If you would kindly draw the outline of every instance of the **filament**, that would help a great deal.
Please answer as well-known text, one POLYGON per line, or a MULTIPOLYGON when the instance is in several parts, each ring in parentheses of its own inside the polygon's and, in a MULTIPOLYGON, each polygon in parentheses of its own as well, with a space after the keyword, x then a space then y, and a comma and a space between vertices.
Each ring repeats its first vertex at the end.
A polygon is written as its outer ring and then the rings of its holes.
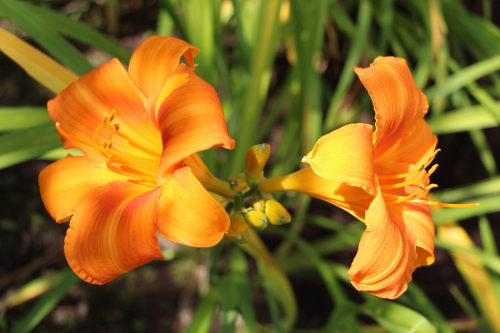
POLYGON ((410 201, 413 202, 427 205, 432 206, 436 206, 454 208, 467 208, 479 206, 479 203, 456 204, 448 203, 434 202, 436 201, 419 200, 415 199, 410 201))
POLYGON ((56 122, 55 124, 57 132, 64 137, 80 143, 93 147, 96 145, 88 141, 80 139, 69 134, 63 130, 59 122, 56 122))
POLYGON ((398 183, 386 185, 381 185, 380 188, 383 189, 390 189, 399 188, 414 184, 415 183, 420 182, 430 177, 435 171, 439 165, 437 164, 436 164, 427 172, 422 177, 418 178, 419 175, 423 170, 419 170, 419 174, 409 180, 401 183, 398 183))
POLYGON ((432 163, 436 156, 441 150, 442 149, 436 149, 432 155, 429 158, 426 163, 422 164, 419 169, 418 169, 414 171, 405 173, 388 175, 378 175, 379 180, 380 179, 394 179, 405 178, 413 175, 418 174, 425 169, 432 163))

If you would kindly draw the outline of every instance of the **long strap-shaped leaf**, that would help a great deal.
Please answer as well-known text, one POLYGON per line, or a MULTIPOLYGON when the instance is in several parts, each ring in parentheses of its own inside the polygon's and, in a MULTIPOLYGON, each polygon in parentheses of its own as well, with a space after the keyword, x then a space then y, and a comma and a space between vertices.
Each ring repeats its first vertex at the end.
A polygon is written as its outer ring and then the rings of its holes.
POLYGON ((31 37, 35 40, 50 54, 56 59, 79 75, 83 75, 92 70, 93 68, 84 56, 72 45, 51 28, 44 23, 39 17, 36 12, 33 11, 22 2, 13 0, 2 0, 0 3, 0 10, 10 19, 14 21, 31 37))
POLYGON ((273 292, 275 297, 281 302, 285 313, 285 317, 283 320, 284 331, 287 332, 292 328, 297 316, 297 306, 296 299, 289 281, 285 274, 277 264, 256 232, 249 228, 250 234, 250 242, 239 246, 261 264, 262 264, 263 272, 266 276, 268 280, 270 288, 273 292))
POLYGON ((30 45, 14 35, 0 28, 0 50, 24 69, 30 76, 52 91, 57 94, 78 78, 78 76, 45 54, 30 45))

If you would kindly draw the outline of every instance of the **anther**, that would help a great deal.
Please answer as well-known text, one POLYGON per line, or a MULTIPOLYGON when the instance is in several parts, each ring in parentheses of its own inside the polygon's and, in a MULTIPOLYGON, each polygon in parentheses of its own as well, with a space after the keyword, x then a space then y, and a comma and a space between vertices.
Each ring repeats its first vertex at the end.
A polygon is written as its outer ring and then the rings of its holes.
POLYGON ((114 118, 116 113, 116 109, 112 109, 109 119, 109 121, 113 121, 114 118))

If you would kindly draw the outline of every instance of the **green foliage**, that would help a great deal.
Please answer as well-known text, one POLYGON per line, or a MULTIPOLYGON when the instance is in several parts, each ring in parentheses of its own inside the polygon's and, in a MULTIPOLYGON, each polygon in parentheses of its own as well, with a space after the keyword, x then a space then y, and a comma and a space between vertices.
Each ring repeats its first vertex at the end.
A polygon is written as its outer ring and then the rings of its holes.
MULTIPOLYGON (((465 248, 436 238, 436 246, 446 251, 461 251, 477 258, 486 267, 494 288, 483 293, 492 293, 500 303, 500 260, 493 230, 496 221, 488 220, 488 214, 500 211, 500 181, 497 164, 499 152, 493 150, 488 133, 498 134, 500 119, 500 29, 490 21, 491 2, 484 0, 484 18, 466 9, 459 1, 383 0, 336 1, 332 0, 233 0, 229 2, 220 0, 159 0, 157 6, 157 34, 179 36, 203 51, 196 57, 197 74, 217 88, 225 111, 230 134, 237 142, 233 152, 208 151, 201 155, 213 174, 222 178, 242 172, 246 150, 253 144, 270 141, 273 150, 266 176, 278 176, 298 170, 301 159, 320 136, 347 123, 372 119, 373 113, 369 96, 361 91, 352 66, 365 67, 379 55, 395 55, 407 58, 418 86, 425 92, 431 106, 427 121, 442 143, 452 142, 468 131, 476 155, 463 158, 484 167, 486 177, 468 185, 458 178, 455 187, 433 192, 435 200, 452 203, 479 202, 479 207, 464 209, 444 208, 432 214, 436 226, 468 219, 469 226, 478 221, 483 247, 465 248)), ((279 239, 276 252, 270 253, 262 243, 261 253, 248 252, 253 258, 247 258, 239 247, 222 245, 211 253, 211 267, 208 290, 199 294, 198 305, 190 325, 183 332, 208 332, 216 327, 227 333, 239 332, 240 315, 246 332, 254 333, 264 331, 289 332, 297 319, 297 305, 289 277, 318 276, 324 285, 333 308, 325 324, 310 332, 454 332, 456 327, 413 281, 398 302, 381 300, 364 293, 362 302, 352 300, 346 291, 350 286, 346 267, 332 260, 332 255, 356 247, 365 226, 359 221, 347 225, 316 215, 310 198, 286 193, 281 200, 294 212, 291 228, 271 227, 262 234, 279 239), (254 303, 256 293, 263 295, 270 323, 263 323, 257 315, 254 303), (306 228, 321 234, 308 241, 302 231, 306 228), (361 316, 369 316, 377 325, 365 325, 361 316), (221 269, 212 262, 219 260, 227 264, 227 269, 221 269)), ((80 76, 94 69, 81 49, 96 48, 127 64, 132 54, 115 39, 51 7, 51 2, 0 0, 1 16, 25 31, 28 37, 55 59, 80 76), (70 40, 80 43, 78 49, 70 40)), ((0 110, 0 170, 36 158, 59 159, 67 154, 44 106, 3 106, 0 110)), ((64 270, 58 283, 13 323, 12 332, 29 332, 46 317, 79 279, 70 271, 64 270)), ((476 328, 486 332, 492 331, 484 320, 486 314, 460 290, 454 287, 449 292, 476 328)), ((453 170, 452 161, 442 161, 441 169, 453 170)), ((177 249, 173 260, 188 261, 177 249)), ((480 295, 472 295, 475 303, 480 295)))

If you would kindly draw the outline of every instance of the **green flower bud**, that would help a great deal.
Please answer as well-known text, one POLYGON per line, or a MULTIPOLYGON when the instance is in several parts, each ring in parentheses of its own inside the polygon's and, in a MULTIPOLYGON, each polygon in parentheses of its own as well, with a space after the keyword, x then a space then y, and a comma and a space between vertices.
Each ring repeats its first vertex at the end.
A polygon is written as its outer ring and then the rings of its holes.
POLYGON ((264 212, 257 210, 252 209, 244 213, 245 219, 249 225, 250 224, 253 228, 260 230, 262 230, 266 228, 268 224, 268 220, 264 212))
POLYGON ((250 239, 249 231, 248 230, 248 226, 243 215, 238 213, 231 216, 230 219, 230 226, 228 230, 225 234, 226 238, 231 241, 238 244, 242 244, 247 243, 250 239))
POLYGON ((239 192, 243 191, 248 185, 246 180, 241 177, 233 175, 229 177, 229 184, 232 190, 239 192))
POLYGON ((265 202, 264 212, 270 223, 274 225, 280 225, 291 222, 291 215, 280 203, 275 200, 269 200, 265 202))
POLYGON ((264 200, 259 200, 257 201, 256 201, 252 204, 253 208, 262 212, 264 212, 264 200))
POLYGON ((270 149, 271 149, 269 144, 259 144, 251 147, 247 152, 245 160, 245 173, 246 179, 249 184, 255 184, 259 182, 262 177, 262 172, 270 154, 270 149))

